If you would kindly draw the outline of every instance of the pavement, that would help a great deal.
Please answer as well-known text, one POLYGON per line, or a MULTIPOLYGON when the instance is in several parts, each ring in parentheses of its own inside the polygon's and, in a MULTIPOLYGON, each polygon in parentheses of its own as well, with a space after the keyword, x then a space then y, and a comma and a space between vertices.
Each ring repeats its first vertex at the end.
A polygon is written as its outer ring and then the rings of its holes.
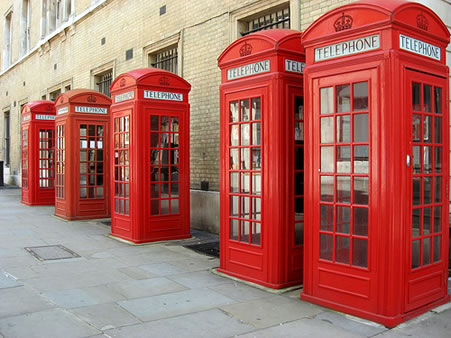
POLYGON ((185 241, 167 242, 136 246, 121 242, 108 237, 109 229, 108 223, 94 220, 69 222, 53 217, 54 207, 45 206, 31 207, 20 204, 20 190, 0 188, 0 337, 65 337, 250 337, 444 337, 451 337, 451 307, 447 304, 392 329, 299 300, 299 288, 279 295, 211 273, 220 264, 217 258, 198 253, 183 246, 198 241, 211 241, 211 235, 193 231, 194 238, 185 241))

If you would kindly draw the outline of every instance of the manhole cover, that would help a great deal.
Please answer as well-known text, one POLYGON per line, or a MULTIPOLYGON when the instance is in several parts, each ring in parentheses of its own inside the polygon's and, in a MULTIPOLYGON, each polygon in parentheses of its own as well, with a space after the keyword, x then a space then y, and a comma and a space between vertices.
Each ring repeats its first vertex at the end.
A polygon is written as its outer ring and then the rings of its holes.
POLYGON ((210 242, 206 243, 189 245, 185 245, 184 247, 207 255, 217 257, 219 258, 219 241, 214 241, 216 242, 210 242))
POLYGON ((80 257, 79 255, 67 248, 61 245, 52 245, 50 246, 26 247, 25 246, 25 250, 27 251, 36 258, 41 261, 50 260, 66 259, 80 257))

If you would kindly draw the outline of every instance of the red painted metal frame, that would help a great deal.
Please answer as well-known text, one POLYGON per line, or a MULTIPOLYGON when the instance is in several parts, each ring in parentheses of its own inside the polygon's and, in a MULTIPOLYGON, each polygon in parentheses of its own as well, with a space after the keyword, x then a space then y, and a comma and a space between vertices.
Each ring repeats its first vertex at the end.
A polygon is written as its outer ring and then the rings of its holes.
MULTIPOLYGON (((300 32, 275 29, 262 31, 244 37, 231 44, 219 57, 218 64, 222 73, 222 83, 220 87, 220 107, 221 111, 220 134, 220 224, 220 272, 272 288, 278 289, 300 284, 302 280, 302 263, 303 257, 302 234, 302 220, 297 220, 298 237, 295 233, 295 151, 301 151, 302 144, 295 145, 295 104, 295 100, 299 105, 303 98, 303 83, 302 68, 305 59, 301 45, 300 32), (239 109, 243 100, 258 99, 261 103, 261 119, 243 116, 231 121, 231 108, 234 112, 235 101, 239 109), (227 72, 232 69, 269 59, 270 67, 266 72, 228 80, 227 72), (260 142, 255 143, 255 129, 251 135, 249 146, 245 138, 231 140, 232 130, 239 135, 256 123, 261 123, 260 142), (261 166, 254 166, 253 161, 245 165, 246 153, 248 147, 261 152, 261 166), (253 186, 258 184, 258 180, 253 183, 245 184, 246 176, 261 175, 261 188, 257 189, 253 186), (286 71, 285 62, 295 61, 298 72, 286 71), (231 163, 234 156, 242 160, 231 163), (236 185, 237 176, 241 182, 236 185), (259 210, 257 203, 261 201, 259 210)), ((302 186, 296 188, 296 198, 302 198, 302 186)), ((301 164, 298 163, 297 175, 302 174, 301 164)), ((301 110, 300 109, 296 121, 299 128, 301 110)), ((301 142, 300 130, 298 130, 298 141, 301 142)), ((256 108, 252 104, 248 114, 256 108)), ((240 108, 238 114, 242 116, 240 108)))
MULTIPOLYGON (((448 81, 449 71, 445 64, 445 53, 449 40, 449 32, 436 14, 423 5, 401 1, 376 0, 358 2, 332 10, 313 23, 302 36, 306 54, 305 90, 306 104, 306 126, 305 171, 312 178, 305 181, 305 223, 311 225, 305 229, 304 288, 301 298, 308 301, 378 322, 391 327, 448 301, 448 256, 449 234, 448 224, 449 138, 449 94, 448 81), (321 188, 320 181, 321 173, 320 138, 321 97, 320 88, 368 80, 369 86, 369 189, 368 193, 369 203, 367 266, 355 266, 352 261, 347 264, 336 262, 336 252, 330 257, 320 255, 320 250, 326 248, 325 241, 321 247, 320 234, 325 232, 320 210, 321 188), (412 178, 413 169, 406 161, 415 157, 412 151, 412 81, 418 81, 443 88, 443 144, 442 177, 446 184, 442 186, 440 260, 419 268, 412 268, 412 178), (380 36, 380 47, 366 52, 315 62, 315 49, 375 34, 380 36), (440 61, 400 49, 400 34, 441 47, 440 61), (351 17, 351 28, 348 21, 342 19, 351 17), (336 24, 345 29, 336 31, 336 24)), ((335 217, 332 232, 336 236, 337 222, 335 217)), ((431 236, 423 234, 420 240, 431 236)))
POLYGON ((22 140, 21 144, 22 152, 21 164, 22 176, 22 196, 21 203, 28 205, 54 205, 55 199, 54 179, 55 175, 55 159, 54 152, 55 144, 54 140, 55 126, 55 107, 53 101, 34 101, 24 105, 22 109, 22 129, 21 136, 22 140), (45 134, 45 139, 40 138, 45 134))
POLYGON ((111 99, 96 91, 88 89, 75 89, 59 95, 55 104, 57 114, 55 123, 56 135, 56 161, 57 165, 55 187, 55 215, 69 220, 106 218, 110 217, 110 189, 109 130, 111 99))
POLYGON ((190 107, 188 101, 188 95, 191 88, 190 84, 175 74, 163 70, 146 68, 135 70, 119 75, 111 85, 111 91, 113 99, 111 128, 118 140, 114 139, 111 146, 111 151, 117 163, 113 164, 111 170, 112 181, 111 188, 113 193, 111 198, 112 218, 111 235, 136 243, 181 239, 190 237, 190 192, 189 143, 190 107), (121 141, 121 134, 128 134, 129 144, 121 141), (123 171, 129 172, 129 177, 122 175, 123 171), (115 121, 119 122, 119 129, 115 125, 115 121), (124 120, 124 129, 120 126, 124 120), (127 119, 129 126, 125 127, 127 119))

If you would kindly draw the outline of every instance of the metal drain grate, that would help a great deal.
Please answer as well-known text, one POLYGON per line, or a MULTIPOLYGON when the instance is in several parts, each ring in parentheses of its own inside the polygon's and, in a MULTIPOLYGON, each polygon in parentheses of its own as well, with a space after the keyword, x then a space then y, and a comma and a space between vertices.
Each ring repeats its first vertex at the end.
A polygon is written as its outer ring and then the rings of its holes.
POLYGON ((67 248, 61 245, 51 245, 49 246, 27 247, 23 248, 40 261, 53 260, 65 259, 81 257, 78 254, 67 248))
POLYGON ((184 247, 207 255, 219 258, 219 241, 214 241, 216 242, 210 242, 206 243, 198 244, 185 245, 184 247))

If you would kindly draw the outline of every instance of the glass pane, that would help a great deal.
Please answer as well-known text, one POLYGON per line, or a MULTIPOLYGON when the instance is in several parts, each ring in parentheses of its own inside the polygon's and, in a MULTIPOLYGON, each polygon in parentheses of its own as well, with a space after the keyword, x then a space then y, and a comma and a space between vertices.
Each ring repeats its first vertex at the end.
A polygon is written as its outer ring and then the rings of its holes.
POLYGON ((421 115, 419 114, 413 114, 412 117, 413 136, 413 142, 421 142, 421 115))
POLYGON ((252 120, 260 120, 261 118, 261 99, 259 98, 253 98, 252 101, 252 120))
POLYGON ((103 136, 104 128, 103 126, 97 126, 97 132, 96 136, 101 137, 103 136))
MULTIPOLYGON (((304 122, 300 121, 296 121, 294 122, 295 126, 295 135, 294 137, 295 141, 304 141, 304 122)), ((297 144, 300 142, 296 142, 297 144)))
POLYGON ((420 205, 421 203, 421 178, 419 177, 414 177, 413 180, 413 205, 420 205))
POLYGON ((354 138, 354 142, 368 142, 369 138, 369 131, 368 114, 357 114, 353 116, 354 120, 353 129, 354 138))
POLYGON ((354 220, 353 233, 355 235, 364 236, 368 236, 368 209, 366 208, 353 208, 353 222, 354 220))
POLYGON ((304 120, 304 98, 302 97, 297 96, 295 97, 294 110, 295 108, 294 115, 294 119, 297 120, 304 120))
POLYGON ((88 136, 95 136, 96 132, 96 130, 95 125, 89 125, 88 128, 88 136))
POLYGON ((251 224, 252 232, 251 243, 256 245, 260 245, 261 243, 261 225, 260 223, 252 222, 251 224))
POLYGON ((360 145, 358 146, 354 146, 354 163, 353 161, 354 169, 354 173, 369 173, 369 152, 368 145, 360 145))
POLYGON ((241 217, 249 219, 250 217, 250 197, 241 197, 241 217))
POLYGON ((238 233, 239 221, 235 219, 231 219, 230 222, 230 239, 233 240, 238 240, 238 233))
POLYGON ((261 198, 252 198, 252 212, 251 219, 256 220, 261 220, 261 198))
POLYGON ((125 207, 124 214, 129 215, 129 200, 125 200, 124 203, 125 201, 125 207))
POLYGON ((442 112, 442 89, 438 87, 434 87, 434 105, 435 109, 434 110, 436 114, 441 114, 442 112))
POLYGON ((350 232, 350 221, 351 223, 350 216, 350 207, 341 206, 337 206, 337 222, 336 220, 337 225, 336 232, 340 233, 349 234, 350 232))
POLYGON ((231 196, 230 199, 230 216, 240 217, 239 216, 239 196, 231 196))
POLYGON ((345 112, 349 112, 350 110, 350 85, 346 84, 347 85, 342 85, 336 86, 336 95, 337 113, 345 112))
POLYGON ((160 211, 159 213, 159 209, 160 201, 158 200, 151 200, 151 215, 159 215, 160 211))
POLYGON ((179 184, 177 183, 172 183, 170 184, 171 190, 171 197, 178 197, 179 195, 179 184))
POLYGON ((248 221, 241 221, 241 228, 240 241, 243 242, 249 242, 250 226, 250 222, 248 221))
POLYGON ((431 116, 426 116, 425 114, 424 119, 424 127, 423 125, 424 131, 424 142, 427 143, 431 143, 432 141, 432 127, 431 120, 432 120, 431 116))
POLYGON ((323 231, 327 231, 332 232, 333 230, 333 209, 334 209, 333 205, 325 205, 321 204, 320 207, 320 230, 323 231))
POLYGON ((295 146, 295 170, 300 170, 304 169, 304 150, 303 146, 295 146))
POLYGON ((241 145, 250 145, 250 131, 249 129, 250 127, 248 123, 244 124, 241 124, 241 145))
POLYGON ((432 147, 428 146, 424 146, 423 149, 424 169, 424 173, 431 173, 432 169, 432 147))
POLYGON ((151 134, 151 145, 149 145, 153 148, 159 147, 158 146, 159 133, 153 132, 151 134))
POLYGON ((434 233, 441 232, 441 206, 435 206, 434 211, 434 222, 433 220, 434 226, 434 233))
POLYGON ((357 204, 368 205, 369 187, 369 182, 368 177, 354 177, 354 203, 357 204))
POLYGON ((151 197, 154 198, 158 198, 160 197, 159 190, 160 184, 151 184, 151 197))
POLYGON ((429 85, 424 84, 423 91, 424 89, 423 97, 424 95, 424 112, 431 112, 431 91, 432 87, 429 85))
POLYGON ((421 147, 419 146, 413 146, 413 170, 414 174, 418 174, 421 173, 421 147))
POLYGON ((160 130, 165 131, 169 131, 169 117, 167 116, 161 116, 160 119, 160 130))
POLYGON ((423 192, 424 200, 423 204, 430 204, 432 201, 432 177, 426 177, 428 176, 424 177, 424 190, 423 192))
POLYGON ((252 177, 252 194, 257 195, 261 195, 262 188, 261 185, 261 173, 251 173, 252 177))
MULTIPOLYGON (((336 138, 337 136, 337 143, 347 143, 351 142, 351 138, 350 119, 350 115, 344 115, 342 116, 337 116, 336 120, 337 122, 337 130, 336 128, 337 133, 336 138)), ((333 137, 332 132, 330 137, 334 138, 333 137)), ((328 142, 334 142, 332 141, 334 140, 330 141, 328 142)), ((332 127, 333 129, 333 124, 332 127)))
POLYGON ((230 192, 234 193, 238 193, 239 185, 239 173, 231 173, 230 176, 230 192))
POLYGON ((434 180, 434 199, 435 203, 437 203, 441 202, 442 198, 442 177, 436 176, 434 180))
POLYGON ((324 146, 326 147, 321 147, 321 172, 334 172, 334 147, 332 146, 324 146))
POLYGON ((422 209, 413 209, 412 214, 412 238, 415 238, 420 236, 420 231, 421 215, 422 209))
POLYGON ((320 234, 320 259, 322 259, 332 261, 333 255, 333 237, 332 235, 324 234, 320 234))
POLYGON ((419 83, 414 83, 416 82, 412 83, 412 109, 415 111, 421 111, 421 103, 420 96, 421 88, 419 83))
POLYGON ((321 114, 330 114, 334 113, 334 106, 333 91, 333 87, 325 87, 327 88, 322 88, 320 89, 321 109, 321 114))
POLYGON ((353 110, 355 111, 368 110, 368 82, 361 82, 359 83, 354 83, 353 86, 353 110))
POLYGON ((80 136, 87 136, 87 125, 80 125, 80 136))
POLYGON ((336 199, 338 203, 350 203, 351 199, 351 193, 350 186, 351 181, 350 177, 344 176, 346 177, 340 176, 338 177, 337 178, 337 184, 336 191, 337 189, 336 195, 336 199))
POLYGON ((80 161, 87 161, 87 152, 85 150, 81 150, 83 151, 80 151, 80 161))
POLYGON ((432 208, 430 207, 426 207, 428 208, 424 208, 423 213, 423 235, 427 235, 430 234, 431 230, 431 216, 432 208))
POLYGON ((129 131, 129 116, 125 116, 124 118, 125 122, 125 131, 129 131))
POLYGON ((83 186, 87 185, 87 176, 85 175, 80 175, 80 185, 83 186))
POLYGON ((423 265, 426 265, 431 263, 430 250, 430 244, 431 242, 429 237, 423 239, 423 265))
POLYGON ((261 150, 258 148, 253 148, 252 151, 252 170, 261 169, 261 150))
POLYGON ((368 266, 368 241, 364 239, 354 238, 353 239, 353 250, 352 265, 367 268, 368 266))
POLYGON ((174 132, 178 132, 179 130, 179 118, 177 117, 172 117, 171 120, 171 131, 174 132))
POLYGON ((87 188, 80 188, 80 198, 87 198, 87 188))
POLYGON ((434 236, 433 239, 434 246, 433 249, 433 262, 437 262, 440 261, 441 241, 441 236, 434 236))
POLYGON ((104 188, 102 187, 98 187, 97 186, 96 191, 97 198, 103 198, 104 196, 104 188))
POLYGON ((238 110, 238 101, 233 101, 231 102, 230 103, 230 122, 237 122, 239 121, 238 110))
POLYGON ((252 123, 252 144, 255 145, 260 145, 261 143, 261 124, 260 122, 258 123, 252 123))
POLYGON ((80 163, 80 173, 87 173, 87 163, 80 163))
POLYGON ((437 143, 442 143, 442 129, 441 131, 442 125, 442 118, 440 117, 434 117, 434 142, 437 143))
POLYGON ((241 100, 240 104, 241 106, 241 121, 249 121, 249 100, 241 100))
POLYGON ((333 143, 334 141, 334 117, 323 117, 319 120, 321 120, 321 143, 333 143))
POLYGON ((333 202, 334 198, 334 177, 332 176, 321 176, 320 181, 321 179, 321 193, 320 200, 326 202, 333 202))
POLYGON ((160 136, 160 147, 165 148, 167 148, 169 143, 169 134, 167 133, 161 133, 160 136))
POLYGON ((304 199, 302 198, 296 198, 294 199, 295 207, 295 213, 299 214, 303 214, 304 210, 304 199))
POLYGON ((349 146, 337 146, 337 169, 336 169, 338 173, 350 173, 351 171, 351 147, 349 146))
POLYGON ((435 173, 441 173, 442 169, 442 147, 434 147, 435 154, 434 155, 434 160, 435 164, 434 165, 434 169, 435 173))
POLYGON ((412 269, 416 268, 420 266, 420 240, 414 240, 416 241, 412 241, 412 269))
POLYGON ((302 222, 296 222, 295 225, 295 245, 301 245, 303 244, 304 232, 304 223, 302 222))
POLYGON ((172 199, 170 200, 171 202, 171 213, 174 214, 178 214, 179 212, 179 199, 172 199))
POLYGON ((169 200, 165 199, 164 199, 160 201, 161 205, 161 210, 160 214, 169 214, 169 200))
POLYGON ((160 172, 160 181, 169 181, 169 168, 167 167, 161 167, 160 172))
POLYGON ((250 191, 249 173, 241 173, 241 187, 240 192, 243 193, 249 193, 250 191))
POLYGON ((169 195, 169 183, 161 183, 160 187, 161 191, 162 198, 163 197, 168 197, 169 195))
POLYGON ((350 241, 349 237, 336 236, 336 247, 335 258, 336 262, 347 264, 349 264, 350 246, 350 241))
POLYGON ((242 148, 241 151, 241 170, 249 170, 250 168, 250 149, 248 148, 242 148))

